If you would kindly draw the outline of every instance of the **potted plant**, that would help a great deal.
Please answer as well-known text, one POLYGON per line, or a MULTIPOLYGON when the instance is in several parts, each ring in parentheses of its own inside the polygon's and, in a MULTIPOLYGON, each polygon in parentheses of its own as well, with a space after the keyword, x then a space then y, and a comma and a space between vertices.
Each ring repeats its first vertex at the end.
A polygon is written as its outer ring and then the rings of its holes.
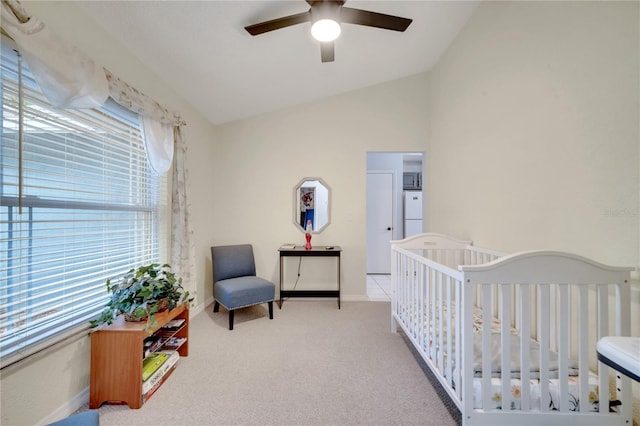
POLYGON ((111 296, 99 318, 90 321, 92 328, 104 324, 111 324, 115 316, 122 313, 127 321, 147 321, 147 328, 157 326, 157 321, 154 314, 167 309, 172 309, 183 303, 189 303, 194 300, 182 286, 182 279, 175 276, 168 264, 154 264, 133 268, 116 283, 112 284, 110 279, 106 281, 107 290, 111 296))

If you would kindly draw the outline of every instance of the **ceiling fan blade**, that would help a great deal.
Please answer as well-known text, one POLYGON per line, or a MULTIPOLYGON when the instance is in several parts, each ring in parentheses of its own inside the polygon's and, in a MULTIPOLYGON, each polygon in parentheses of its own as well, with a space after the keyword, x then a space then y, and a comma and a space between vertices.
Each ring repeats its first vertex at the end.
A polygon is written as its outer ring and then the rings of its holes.
POLYGON ((343 23, 348 23, 374 27, 391 30, 399 31, 403 32, 412 23, 412 19, 405 18, 374 12, 357 9, 348 8, 343 6, 341 12, 341 19, 343 23))
POLYGON ((311 21, 311 16, 310 11, 305 12, 280 18, 275 19, 252 25, 245 27, 245 29, 253 36, 294 25, 311 21))
POLYGON ((335 59, 335 45, 334 41, 329 41, 331 42, 322 42, 320 43, 321 47, 321 60, 323 63, 328 62, 333 62, 335 59))

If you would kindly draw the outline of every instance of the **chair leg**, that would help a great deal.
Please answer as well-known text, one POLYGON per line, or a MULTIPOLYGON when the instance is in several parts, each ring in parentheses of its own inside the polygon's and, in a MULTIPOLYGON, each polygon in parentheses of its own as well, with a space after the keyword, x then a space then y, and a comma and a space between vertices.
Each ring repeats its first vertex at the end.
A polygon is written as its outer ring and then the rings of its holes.
POLYGON ((218 301, 217 300, 215 301, 214 302, 213 312, 215 313, 219 312, 219 307, 220 305, 218 301))
POLYGON ((272 321, 273 317, 273 301, 270 301, 268 303, 269 317, 272 321))
POLYGON ((233 330, 234 316, 234 310, 229 310, 229 330, 233 330))

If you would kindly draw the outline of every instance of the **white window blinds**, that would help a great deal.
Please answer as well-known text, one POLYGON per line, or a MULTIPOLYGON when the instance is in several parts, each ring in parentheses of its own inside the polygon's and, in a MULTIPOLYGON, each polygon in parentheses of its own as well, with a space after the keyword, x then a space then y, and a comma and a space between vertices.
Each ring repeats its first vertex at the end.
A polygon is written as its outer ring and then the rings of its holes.
POLYGON ((19 139, 19 117, 18 54, 4 43, 0 64, 2 125, 0 160, 0 360, 5 366, 46 347, 81 329, 86 331, 88 321, 99 314, 107 300, 105 281, 122 275, 132 267, 159 261, 166 239, 161 237, 161 213, 166 206, 166 188, 162 179, 153 173, 148 165, 140 132, 138 116, 112 102, 99 109, 73 110, 57 110, 52 108, 42 95, 24 63, 22 68, 23 128, 22 148, 19 139), (22 151, 22 192, 20 188, 20 151, 22 151))

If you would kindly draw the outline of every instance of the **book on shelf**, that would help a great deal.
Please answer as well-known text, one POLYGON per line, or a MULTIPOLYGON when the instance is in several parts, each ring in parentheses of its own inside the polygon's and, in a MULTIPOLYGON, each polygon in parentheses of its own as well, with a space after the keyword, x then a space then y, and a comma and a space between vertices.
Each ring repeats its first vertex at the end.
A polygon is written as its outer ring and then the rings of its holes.
POLYGON ((291 250, 295 248, 295 244, 289 243, 285 243, 281 245, 280 249, 287 250, 291 250))
POLYGON ((160 379, 160 381, 156 384, 148 391, 147 392, 142 394, 142 400, 144 404, 163 384, 176 368, 176 365, 175 365, 167 371, 160 379))
POLYGON ((161 352, 167 355, 167 358, 157 370, 145 381, 143 381, 142 388, 142 392, 143 396, 147 394, 160 384, 163 378, 168 372, 174 368, 180 357, 179 353, 176 351, 168 351, 164 352, 161 352))
POLYGON ((171 350, 177 350, 187 339, 184 337, 171 337, 164 341, 162 347, 164 351, 164 349, 171 350))
POLYGON ((143 357, 147 357, 154 352, 161 348, 163 341, 164 340, 156 336, 153 337, 144 340, 143 344, 144 352, 143 357))
POLYGON ((181 327, 185 322, 185 320, 183 319, 175 319, 168 321, 163 327, 162 325, 162 329, 177 329, 181 327))
POLYGON ((157 371, 169 357, 168 353, 160 352, 155 352, 143 359, 142 376, 142 380, 145 381, 151 377, 155 371, 157 371))

